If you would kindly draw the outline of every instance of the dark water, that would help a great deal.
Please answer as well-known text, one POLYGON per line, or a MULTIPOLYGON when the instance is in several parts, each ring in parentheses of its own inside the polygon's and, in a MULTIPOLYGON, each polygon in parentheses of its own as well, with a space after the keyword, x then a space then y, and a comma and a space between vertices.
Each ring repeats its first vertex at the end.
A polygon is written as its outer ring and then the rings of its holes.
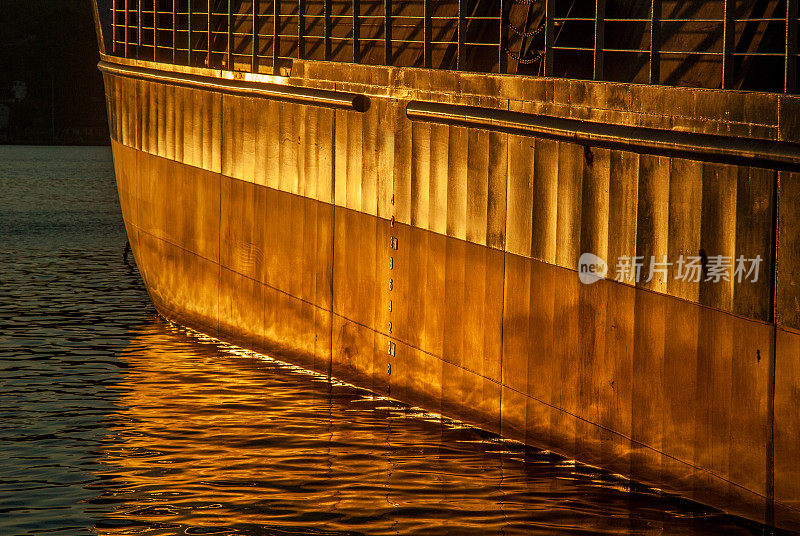
POLYGON ((108 150, 92 148, 0 148, 0 410, 0 534, 136 534, 159 535, 192 534, 625 534, 726 535, 761 534, 761 529, 697 505, 638 488, 593 469, 443 419, 179 329, 157 318, 135 270, 120 261, 125 241, 108 150))

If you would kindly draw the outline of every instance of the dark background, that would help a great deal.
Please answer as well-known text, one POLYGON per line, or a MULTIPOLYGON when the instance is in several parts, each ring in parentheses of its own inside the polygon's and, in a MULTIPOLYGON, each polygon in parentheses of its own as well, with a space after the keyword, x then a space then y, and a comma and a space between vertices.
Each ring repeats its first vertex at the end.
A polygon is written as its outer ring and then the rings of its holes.
POLYGON ((96 67, 99 57, 90 0, 0 0, 0 110, 0 144, 33 144, 90 145, 109 144, 102 78, 96 67), (15 99, 12 89, 15 82, 23 82, 28 90, 23 100, 15 99))

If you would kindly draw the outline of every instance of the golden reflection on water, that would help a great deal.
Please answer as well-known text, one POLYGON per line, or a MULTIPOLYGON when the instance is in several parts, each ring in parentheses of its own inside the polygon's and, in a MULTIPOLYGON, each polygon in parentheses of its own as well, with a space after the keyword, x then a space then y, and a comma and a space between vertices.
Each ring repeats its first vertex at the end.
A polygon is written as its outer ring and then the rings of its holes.
MULTIPOLYGON (((548 454, 500 440, 484 432, 441 419, 315 375, 299 373, 295 368, 186 334, 159 320, 138 333, 122 358, 128 365, 116 414, 111 418, 112 446, 104 450, 107 480, 98 501, 113 505, 113 513, 97 525, 97 534, 403 534, 414 533, 659 534, 707 534, 698 529, 718 528, 725 518, 699 510, 683 510, 662 496, 626 492, 626 483, 548 454)), ((730 524, 722 534, 736 534, 738 529, 730 524)))
POLYGON ((120 217, 110 153, 104 148, 0 147, 0 179, 7 203, 0 203, 0 273, 6 298, 0 305, 0 536, 58 534, 68 535, 289 534, 621 534, 718 535, 761 534, 760 527, 746 529, 712 511, 647 492, 627 492, 628 483, 577 464, 384 399, 373 399, 366 393, 184 333, 157 319, 135 267, 121 262, 125 233, 120 217))

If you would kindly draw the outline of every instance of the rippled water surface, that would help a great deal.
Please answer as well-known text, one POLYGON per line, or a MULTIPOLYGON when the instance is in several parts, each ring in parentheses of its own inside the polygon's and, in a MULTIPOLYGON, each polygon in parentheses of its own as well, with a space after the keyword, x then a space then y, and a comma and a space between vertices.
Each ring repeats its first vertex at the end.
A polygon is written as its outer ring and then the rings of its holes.
POLYGON ((703 507, 640 489, 590 468, 465 427, 271 360, 186 332, 157 318, 134 267, 122 263, 125 234, 118 207, 109 150, 94 148, 0 148, 0 394, 0 535, 167 534, 659 534, 720 535, 761 534, 761 529, 703 507))

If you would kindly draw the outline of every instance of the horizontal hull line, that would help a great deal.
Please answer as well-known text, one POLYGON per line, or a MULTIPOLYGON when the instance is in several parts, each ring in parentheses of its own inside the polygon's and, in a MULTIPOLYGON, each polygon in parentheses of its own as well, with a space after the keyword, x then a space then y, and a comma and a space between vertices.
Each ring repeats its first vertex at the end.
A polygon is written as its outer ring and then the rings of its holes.
POLYGON ((410 101, 406 108, 406 116, 413 121, 445 124, 482 129, 526 136, 547 138, 569 141, 589 147, 599 147, 666 156, 683 157, 696 160, 795 171, 800 170, 800 144, 774 140, 694 133, 646 127, 641 127, 597 122, 488 108, 419 101, 410 101))
POLYGON ((364 113, 369 107, 369 99, 361 94, 294 86, 274 83, 223 79, 207 76, 161 71, 154 69, 116 64, 102 60, 97 66, 102 72, 132 78, 154 82, 159 82, 222 93, 241 94, 249 96, 316 106, 345 109, 364 113))

